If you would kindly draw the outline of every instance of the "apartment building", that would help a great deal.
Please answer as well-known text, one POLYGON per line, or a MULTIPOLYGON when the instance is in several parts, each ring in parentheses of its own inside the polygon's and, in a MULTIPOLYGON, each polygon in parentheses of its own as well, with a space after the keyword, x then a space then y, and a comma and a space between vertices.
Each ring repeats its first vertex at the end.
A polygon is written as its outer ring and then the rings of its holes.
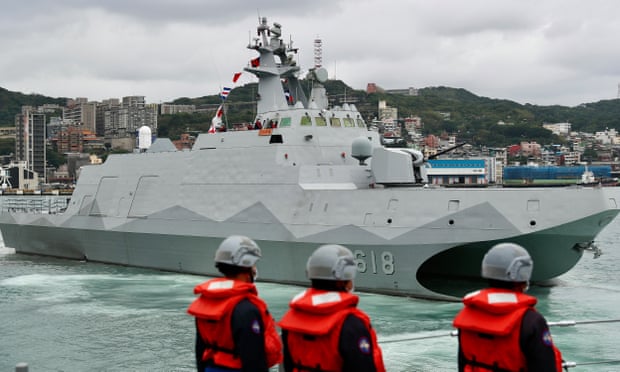
MULTIPOLYGON (((15 152, 15 160, 27 163, 27 169, 40 175, 44 178, 46 163, 46 118, 45 113, 39 112, 34 108, 30 106, 23 106, 21 112, 15 116, 15 129, 16 133, 15 152)), ((46 182, 43 178, 42 182, 46 182)))

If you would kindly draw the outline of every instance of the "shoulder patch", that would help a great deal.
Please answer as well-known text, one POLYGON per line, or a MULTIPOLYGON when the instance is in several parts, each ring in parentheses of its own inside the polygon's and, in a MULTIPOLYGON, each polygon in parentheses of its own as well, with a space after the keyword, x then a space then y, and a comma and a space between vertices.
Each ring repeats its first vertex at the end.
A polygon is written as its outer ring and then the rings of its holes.
POLYGON ((542 339, 543 343, 547 346, 552 346, 553 344, 552 336, 551 335, 549 330, 545 330, 542 335, 542 339))
POLYGON ((365 337, 361 337, 358 341, 358 347, 361 353, 362 352, 364 354, 369 354, 370 352, 370 343, 367 337, 363 336, 365 337))
POLYGON ((256 319, 254 319, 251 325, 252 332, 256 334, 259 334, 261 330, 260 324, 258 320, 256 319))

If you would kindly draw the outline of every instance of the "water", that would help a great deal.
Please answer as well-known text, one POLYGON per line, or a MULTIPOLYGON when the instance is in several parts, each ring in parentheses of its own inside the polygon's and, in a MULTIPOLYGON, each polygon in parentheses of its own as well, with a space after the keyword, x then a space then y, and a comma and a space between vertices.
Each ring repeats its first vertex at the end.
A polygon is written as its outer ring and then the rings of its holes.
MULTIPOLYGON (((31 371, 190 371, 195 369, 193 349, 195 333, 193 319, 184 312, 193 298, 192 287, 208 278, 115 266, 21 255, 0 245, 0 371, 12 371, 18 362, 28 362, 31 371)), ((382 345, 387 371, 456 371, 457 340, 450 336, 452 318, 461 307, 461 303, 449 303, 360 293, 360 305, 371 317, 382 345), (404 342, 387 342, 404 338, 419 338, 404 342), (418 339, 425 336, 437 337, 418 339)), ((573 270, 561 277, 555 287, 533 287, 529 292, 539 298, 539 309, 549 321, 620 319, 620 288, 618 268, 620 264, 620 219, 616 219, 596 240, 605 253, 596 260, 588 252, 573 270)), ((585 324, 564 328, 553 327, 552 333, 566 360, 583 363, 572 371, 620 371, 620 364, 583 364, 618 359, 620 323, 585 324)), ((300 287, 258 283, 259 293, 268 303, 277 320, 282 316, 291 297, 300 292, 300 287)))

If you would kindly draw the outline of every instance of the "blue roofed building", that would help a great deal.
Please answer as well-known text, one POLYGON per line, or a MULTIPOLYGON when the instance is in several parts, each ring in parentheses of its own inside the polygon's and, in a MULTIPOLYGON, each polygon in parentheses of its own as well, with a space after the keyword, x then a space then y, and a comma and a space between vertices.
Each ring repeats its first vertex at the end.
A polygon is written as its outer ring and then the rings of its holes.
POLYGON ((486 185, 490 183, 492 171, 490 170, 495 166, 491 164, 494 159, 490 158, 486 159, 429 159, 425 165, 429 184, 442 185, 454 184, 467 185, 486 185))

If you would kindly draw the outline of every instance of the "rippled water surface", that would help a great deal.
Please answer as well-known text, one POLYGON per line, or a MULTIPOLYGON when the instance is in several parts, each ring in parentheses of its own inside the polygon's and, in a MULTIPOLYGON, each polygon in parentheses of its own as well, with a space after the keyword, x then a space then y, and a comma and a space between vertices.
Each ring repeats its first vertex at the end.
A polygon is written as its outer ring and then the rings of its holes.
MULTIPOLYGON (((164 273, 156 271, 21 255, 2 247, 0 253, 0 371, 12 371, 18 362, 28 362, 31 371, 194 371, 194 320, 184 312, 193 297, 192 288, 207 277, 164 273)), ((388 371, 456 371, 456 339, 450 336, 452 318, 461 307, 460 303, 439 302, 361 293, 360 307, 371 316, 380 339, 388 371)), ((604 254, 596 260, 588 252, 575 268, 560 278, 554 287, 533 287, 530 292, 539 298, 539 309, 550 322, 564 320, 620 320, 620 221, 616 220, 602 232, 597 241, 604 254)), ((620 371, 620 364, 585 364, 618 359, 620 323, 611 322, 552 329, 554 339, 567 359, 579 363, 572 371, 620 371)), ((268 303, 277 320, 282 316, 290 299, 300 291, 300 287, 258 283, 259 293, 268 303)))

